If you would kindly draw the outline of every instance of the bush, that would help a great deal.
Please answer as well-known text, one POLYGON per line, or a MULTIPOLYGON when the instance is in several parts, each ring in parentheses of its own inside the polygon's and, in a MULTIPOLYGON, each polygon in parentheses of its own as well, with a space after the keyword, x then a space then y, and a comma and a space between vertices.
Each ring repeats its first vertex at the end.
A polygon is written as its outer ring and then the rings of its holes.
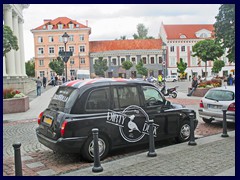
POLYGON ((14 90, 11 88, 7 89, 4 89, 3 92, 3 99, 18 98, 24 97, 25 95, 19 91, 18 90, 14 90))
POLYGON ((222 85, 222 84, 221 80, 217 79, 213 79, 209 81, 206 81, 199 83, 198 87, 201 88, 208 88, 217 87, 221 87, 222 85))

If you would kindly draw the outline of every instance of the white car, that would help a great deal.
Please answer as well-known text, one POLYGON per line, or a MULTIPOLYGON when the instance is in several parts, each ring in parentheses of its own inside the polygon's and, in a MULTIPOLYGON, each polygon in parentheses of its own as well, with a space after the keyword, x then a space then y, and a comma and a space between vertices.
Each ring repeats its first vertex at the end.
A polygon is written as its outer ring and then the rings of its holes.
POLYGON ((200 107, 198 111, 199 113, 199 117, 201 117, 205 123, 210 123, 214 120, 221 121, 223 120, 223 111, 221 110, 227 110, 226 115, 226 120, 230 122, 235 122, 235 86, 222 86, 224 87, 213 88, 209 90, 201 100, 200 105, 200 107))
POLYGON ((166 82, 174 82, 178 81, 178 76, 176 75, 168 75, 165 79, 166 82))

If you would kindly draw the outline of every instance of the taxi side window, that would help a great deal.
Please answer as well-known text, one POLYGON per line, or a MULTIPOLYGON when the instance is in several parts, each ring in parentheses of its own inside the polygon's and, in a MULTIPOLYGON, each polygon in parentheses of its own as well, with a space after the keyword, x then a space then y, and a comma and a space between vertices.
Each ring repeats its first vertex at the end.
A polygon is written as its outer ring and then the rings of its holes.
POLYGON ((145 100, 145 105, 147 106, 151 106, 160 105, 164 104, 164 100, 160 93, 153 87, 149 86, 143 86, 143 88, 142 86, 145 100))
POLYGON ((118 87, 114 87, 113 90, 113 107, 114 109, 125 108, 131 105, 136 105, 140 106, 140 102, 139 95, 137 87, 131 86, 120 86, 118 87))
POLYGON ((109 92, 109 88, 104 88, 100 89, 97 89, 90 92, 86 102, 86 111, 99 111, 108 110, 110 105, 109 92))

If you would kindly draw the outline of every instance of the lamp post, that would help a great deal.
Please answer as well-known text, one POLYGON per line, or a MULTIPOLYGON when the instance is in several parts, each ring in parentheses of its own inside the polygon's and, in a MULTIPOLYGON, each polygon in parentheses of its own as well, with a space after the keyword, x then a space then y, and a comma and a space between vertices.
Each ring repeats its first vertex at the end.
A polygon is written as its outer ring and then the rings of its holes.
POLYGON ((165 75, 163 77, 165 81, 166 73, 166 65, 167 67, 166 62, 166 45, 163 41, 162 45, 163 55, 163 66, 164 70, 163 68, 164 72, 163 74, 165 75))
MULTIPOLYGON (((67 57, 66 50, 67 52, 66 47, 66 45, 68 41, 69 35, 65 32, 62 37, 63 39, 64 44, 65 48, 65 52, 64 55, 65 53, 64 59, 68 58, 67 57)), ((65 76, 67 82, 67 62, 65 59, 65 76)))

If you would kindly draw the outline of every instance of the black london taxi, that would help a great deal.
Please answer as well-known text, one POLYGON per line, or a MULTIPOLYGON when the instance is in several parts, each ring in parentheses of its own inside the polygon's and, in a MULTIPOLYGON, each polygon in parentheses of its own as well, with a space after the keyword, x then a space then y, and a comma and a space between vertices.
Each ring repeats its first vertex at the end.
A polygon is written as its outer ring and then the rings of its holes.
POLYGON ((194 110, 186 109, 182 105, 172 104, 166 100, 157 87, 145 81, 137 80, 132 80, 117 78, 101 78, 97 79, 91 79, 70 81, 60 86, 52 98, 47 109, 39 115, 38 122, 39 125, 36 130, 37 137, 40 143, 55 151, 70 153, 79 153, 86 161, 93 161, 93 141, 92 128, 99 128, 99 151, 100 159, 104 159, 110 150, 122 147, 126 147, 139 144, 148 143, 149 137, 149 120, 154 120, 153 131, 155 141, 171 138, 175 138, 177 141, 182 142, 189 140, 190 134, 190 124, 189 113, 194 113, 195 117, 195 129, 197 125, 196 114, 194 110))

